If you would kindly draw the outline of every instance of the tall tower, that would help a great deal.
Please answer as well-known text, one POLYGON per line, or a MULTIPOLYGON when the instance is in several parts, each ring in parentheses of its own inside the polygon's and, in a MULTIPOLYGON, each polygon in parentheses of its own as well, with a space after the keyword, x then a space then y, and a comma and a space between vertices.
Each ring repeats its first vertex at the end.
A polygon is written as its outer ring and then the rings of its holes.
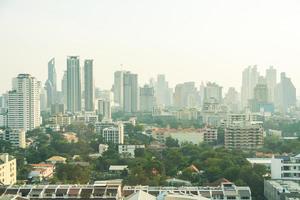
POLYGON ((67 110, 70 112, 77 112, 81 111, 81 79, 80 70, 79 57, 77 56, 69 56, 67 59, 67 110))
POLYGON ((84 76, 85 98, 85 111, 94 111, 94 87, 93 70, 93 60, 89 59, 90 60, 85 60, 84 65, 84 76))
POLYGON ((125 72, 123 75, 123 111, 129 113, 137 112, 139 109, 139 99, 138 80, 138 76, 137 74, 133 74, 129 72, 125 72))
POLYGON ((124 91, 123 86, 124 78, 123 80, 124 73, 127 73, 124 71, 116 71, 114 74, 114 85, 113 89, 114 95, 114 100, 115 104, 119 105, 119 107, 123 108, 123 97, 124 99, 123 93, 124 91))
POLYGON ((47 97, 47 108, 52 107, 50 106, 56 102, 57 95, 56 97, 57 89, 57 83, 55 65, 55 58, 52 58, 48 63, 48 78, 45 85, 46 85, 47 97))
POLYGON ((154 91, 153 87, 149 86, 150 85, 145 85, 145 86, 140 88, 140 111, 145 112, 151 112, 153 111, 154 103, 154 91))
POLYGON ((248 101, 253 98, 254 94, 254 88, 258 82, 259 74, 259 73, 256 66, 251 67, 250 65, 249 67, 244 70, 242 76, 242 83, 241 94, 241 98, 242 108, 245 108, 247 105, 248 107, 248 101))
POLYGON ((26 131, 31 130, 35 128, 40 126, 40 85, 35 78, 28 74, 19 74, 17 78, 14 79, 15 85, 12 91, 9 91, 8 98, 8 126, 13 129, 23 129, 26 131))
POLYGON ((277 82, 277 73, 276 69, 274 69, 271 65, 270 68, 266 70, 266 81, 268 89, 268 95, 270 102, 274 103, 275 99, 275 90, 277 82))

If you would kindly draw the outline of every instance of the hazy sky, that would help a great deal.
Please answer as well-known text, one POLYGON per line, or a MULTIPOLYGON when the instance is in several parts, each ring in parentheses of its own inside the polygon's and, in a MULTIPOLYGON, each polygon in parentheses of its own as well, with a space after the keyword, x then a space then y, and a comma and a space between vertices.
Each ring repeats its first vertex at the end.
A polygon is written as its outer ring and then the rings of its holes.
POLYGON ((119 64, 123 64, 123 68, 138 73, 141 85, 159 73, 165 73, 172 86, 176 83, 187 81, 215 81, 225 87, 234 86, 240 91, 242 70, 249 65, 257 64, 260 71, 264 74, 266 68, 272 65, 280 71, 286 71, 298 89, 300 88, 300 0, 164 0, 41 0, 0 0, 0 93, 11 88, 11 78, 20 73, 30 73, 44 82, 47 75, 47 62, 51 57, 55 57, 59 83, 66 66, 66 55, 79 55, 82 63, 85 58, 93 58, 94 62, 96 86, 103 88, 110 88, 113 81, 113 72, 122 68, 119 64))

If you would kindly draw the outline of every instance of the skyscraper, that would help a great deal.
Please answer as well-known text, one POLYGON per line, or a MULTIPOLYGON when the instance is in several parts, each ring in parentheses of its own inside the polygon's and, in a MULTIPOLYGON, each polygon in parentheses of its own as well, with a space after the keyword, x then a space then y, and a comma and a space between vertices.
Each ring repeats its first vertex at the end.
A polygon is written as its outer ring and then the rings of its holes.
POLYGON ((242 83, 241 94, 241 98, 242 108, 244 108, 248 105, 248 101, 253 98, 254 87, 255 87, 258 82, 259 74, 259 73, 256 66, 251 67, 250 65, 249 67, 244 70, 242 76, 242 83))
POLYGON ((63 77, 61 83, 61 88, 63 100, 63 102, 65 109, 67 106, 67 98, 68 94, 67 89, 68 91, 67 80, 67 71, 64 71, 63 77))
POLYGON ((48 63, 48 78, 45 84, 46 85, 47 97, 47 106, 48 108, 51 107, 52 104, 56 103, 57 84, 57 80, 55 66, 55 58, 52 58, 48 63))
POLYGON ((222 101, 222 87, 218 85, 215 83, 208 82, 205 87, 204 90, 204 102, 208 101, 213 98, 214 100, 215 98, 216 102, 221 103, 222 101))
POLYGON ((70 112, 77 112, 81 111, 81 77, 80 68, 79 57, 77 56, 69 56, 67 59, 67 110, 70 112))
POLYGON ((31 130, 39 126, 40 124, 40 86, 38 82, 35 78, 28 74, 20 74, 14 80, 16 84, 11 92, 9 90, 8 101, 8 126, 13 129, 22 129, 26 131, 31 130))
POLYGON ((98 114, 101 115, 102 119, 105 120, 110 120, 111 118, 111 106, 110 101, 105 100, 101 99, 99 100, 98 101, 98 114))
POLYGON ((183 82, 185 83, 178 84, 175 86, 174 99, 174 106, 178 108, 194 108, 200 105, 200 99, 199 94, 196 87, 195 86, 195 82, 183 82))
POLYGON ((268 89, 268 93, 269 101, 273 103, 274 103, 275 99, 275 90, 277 82, 277 73, 276 69, 273 68, 273 66, 270 66, 270 68, 266 70, 266 81, 268 89))
POLYGON ((290 78, 286 77, 286 75, 283 71, 281 74, 281 78, 280 83, 277 84, 275 92, 276 100, 276 107, 282 112, 287 112, 289 108, 296 105, 296 89, 292 82, 290 78))
POLYGON ((85 60, 84 65, 84 76, 85 98, 85 111, 94 111, 94 87, 93 70, 93 60, 88 59, 90 60, 85 60))
POLYGON ((164 74, 160 74, 158 75, 157 76, 157 81, 155 85, 155 95, 156 103, 157 105, 162 107, 167 106, 171 106, 172 100, 172 91, 169 87, 169 85, 165 78, 165 76, 164 74))
POLYGON ((140 111, 145 112, 151 112, 153 111, 154 103, 154 91, 153 87, 148 86, 150 85, 145 85, 145 86, 140 88, 140 111))
POLYGON ((127 72, 123 74, 123 111, 129 113, 133 113, 138 111, 139 109, 139 99, 138 80, 138 75, 136 74, 132 74, 131 72, 127 72))
POLYGON ((224 98, 224 103, 228 106, 229 110, 230 111, 234 113, 238 112, 239 110, 239 95, 237 91, 236 91, 234 87, 230 87, 224 98))
POLYGON ((123 88, 124 80, 123 78, 125 71, 116 71, 114 74, 114 84, 113 88, 114 96, 114 103, 120 107, 121 108, 123 108, 123 98, 124 98, 123 94, 124 90, 123 88))

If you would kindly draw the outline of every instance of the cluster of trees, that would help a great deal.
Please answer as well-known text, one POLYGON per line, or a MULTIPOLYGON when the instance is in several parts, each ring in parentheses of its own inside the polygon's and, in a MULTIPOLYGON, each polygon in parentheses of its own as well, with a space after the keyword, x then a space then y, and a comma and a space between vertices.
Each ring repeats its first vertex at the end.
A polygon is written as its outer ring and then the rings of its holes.
POLYGON ((266 136, 264 140, 264 147, 260 150, 262 151, 272 153, 280 153, 280 154, 284 153, 288 153, 299 154, 300 150, 300 138, 293 140, 283 140, 276 136, 266 136))
POLYGON ((264 127, 266 130, 271 129, 279 130, 282 131, 284 137, 285 136, 300 136, 300 121, 295 121, 297 122, 292 121, 280 120, 271 119, 264 122, 264 127))

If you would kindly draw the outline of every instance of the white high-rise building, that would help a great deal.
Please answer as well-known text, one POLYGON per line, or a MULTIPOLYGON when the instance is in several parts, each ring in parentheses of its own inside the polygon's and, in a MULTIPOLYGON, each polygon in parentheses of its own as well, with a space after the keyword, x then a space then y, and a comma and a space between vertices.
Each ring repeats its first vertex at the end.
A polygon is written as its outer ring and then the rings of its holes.
POLYGON ((67 59, 67 110, 70 112, 80 112, 81 110, 81 77, 80 68, 79 57, 77 56, 69 56, 67 59))
POLYGON ((94 86, 93 69, 93 60, 89 59, 87 60, 85 60, 84 65, 84 85, 85 91, 84 89, 85 97, 85 111, 94 111, 94 106, 95 108, 94 101, 95 96, 94 93, 94 86))
POLYGON ((129 113, 133 113, 138 111, 139 109, 139 98, 138 79, 138 75, 136 74, 132 74, 131 72, 127 72, 123 74, 123 111, 129 113))
POLYGON ((241 94, 241 98, 242 108, 246 108, 244 107, 248 106, 248 101, 251 99, 253 99, 254 93, 254 89, 256 85, 258 82, 259 77, 259 73, 256 66, 251 67, 250 65, 249 67, 244 70, 242 76, 242 83, 241 94))
POLYGON ((153 87, 148 86, 150 85, 145 85, 145 86, 140 88, 140 111, 145 112, 151 112, 153 111, 154 103, 154 91, 153 87))
POLYGON ((277 73, 276 69, 275 69, 271 66, 270 68, 266 70, 266 81, 268 89, 268 95, 270 102, 274 103, 275 101, 275 90, 277 82, 277 73))
POLYGON ((118 123, 117 125, 110 126, 102 130, 102 136, 105 142, 109 143, 118 144, 123 144, 124 142, 124 127, 122 123, 118 123))
POLYGON ((223 98, 222 95, 222 87, 215 83, 208 82, 205 87, 204 90, 204 101, 207 102, 205 101, 210 101, 210 99, 214 99, 217 101, 215 102, 221 103, 223 98))
POLYGON ((35 78, 28 74, 19 74, 17 78, 13 79, 15 84, 12 91, 9 91, 8 100, 8 127, 15 129, 23 129, 26 131, 31 130, 40 126, 40 92, 39 83, 35 78))
POLYGON ((114 101, 115 105, 120 106, 118 107, 123 108, 123 99, 124 97, 123 92, 123 88, 124 80, 123 82, 124 73, 126 73, 126 71, 116 71, 114 74, 114 84, 113 88, 114 96, 114 101))

